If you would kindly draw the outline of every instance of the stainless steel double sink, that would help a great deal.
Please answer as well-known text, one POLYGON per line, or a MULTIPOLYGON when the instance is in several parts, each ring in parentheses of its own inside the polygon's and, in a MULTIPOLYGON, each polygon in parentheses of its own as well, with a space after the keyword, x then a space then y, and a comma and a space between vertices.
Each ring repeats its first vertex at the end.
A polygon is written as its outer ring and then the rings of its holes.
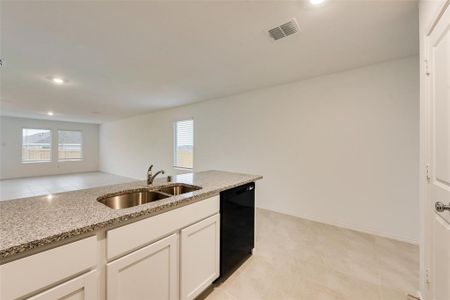
POLYGON ((128 208, 144 204, 151 202, 158 201, 169 197, 183 194, 192 192, 201 189, 201 187, 185 184, 172 184, 167 186, 163 186, 155 189, 149 188, 142 188, 115 193, 105 195, 98 198, 97 197, 97 201, 113 209, 121 209, 128 208))

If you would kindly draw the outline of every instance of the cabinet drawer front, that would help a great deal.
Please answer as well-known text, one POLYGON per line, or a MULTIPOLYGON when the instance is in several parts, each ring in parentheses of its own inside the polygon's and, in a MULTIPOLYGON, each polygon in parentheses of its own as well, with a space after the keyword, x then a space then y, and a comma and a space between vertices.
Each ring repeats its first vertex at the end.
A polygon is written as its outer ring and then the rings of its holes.
POLYGON ((213 281, 219 277, 220 273, 220 213, 190 226, 181 231, 181 293, 181 300, 190 300, 194 299, 210 285, 213 281))
POLYGON ((123 299, 134 300, 148 299, 169 300, 174 300, 178 299, 178 289, 179 279, 178 266, 178 234, 174 234, 170 236, 145 247, 107 264, 107 300, 119 300, 123 299))
POLYGON ((0 266, 0 280, 1 284, 0 293, 0 298, 3 300, 15 299, 42 289, 50 285, 61 281, 69 277, 90 269, 96 265, 97 245, 96 237, 94 236, 33 255, 5 264, 0 266))
POLYGON ((219 196, 215 196, 208 199, 202 200, 152 217, 111 230, 107 232, 107 259, 111 260, 137 249, 172 233, 180 229, 219 212, 220 206, 219 196))
POLYGON ((94 300, 98 299, 98 292, 97 275, 96 271, 92 271, 88 273, 68 281, 48 290, 28 299, 29 300, 55 300, 53 299, 76 300, 80 299, 87 300, 94 300))

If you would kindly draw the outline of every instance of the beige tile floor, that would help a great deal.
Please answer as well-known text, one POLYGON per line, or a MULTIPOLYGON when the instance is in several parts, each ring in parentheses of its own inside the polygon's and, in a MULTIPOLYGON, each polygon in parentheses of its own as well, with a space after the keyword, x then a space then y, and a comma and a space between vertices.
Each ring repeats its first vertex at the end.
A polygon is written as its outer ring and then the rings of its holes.
POLYGON ((51 194, 76 190, 94 187, 128 182, 136 180, 130 178, 99 172, 88 172, 84 173, 79 173, 60 175, 23 178, 0 180, 0 201, 28 197, 51 194))
POLYGON ((417 246, 380 237, 259 209, 256 214, 256 245, 253 256, 222 284, 214 288, 209 295, 201 295, 208 300, 254 300, 263 299, 348 300, 406 300, 408 293, 415 294, 418 289, 419 263, 419 254, 417 246))

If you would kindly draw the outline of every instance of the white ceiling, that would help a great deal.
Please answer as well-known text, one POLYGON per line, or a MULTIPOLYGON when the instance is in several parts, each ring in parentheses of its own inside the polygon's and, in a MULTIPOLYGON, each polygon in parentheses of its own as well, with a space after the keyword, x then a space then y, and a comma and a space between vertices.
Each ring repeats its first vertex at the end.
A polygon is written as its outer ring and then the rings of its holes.
POLYGON ((307 1, 229 1, 199 2, 181 1, 174 2, 34 1, 2 1, 1 46, 3 63, 2 72, 1 114, 17 116, 98 123, 204 100, 348 69, 389 60, 418 54, 418 10, 416 1, 337 1, 329 0, 319 7, 313 6, 307 1), (270 39, 266 31, 289 20, 296 17, 303 31, 275 42, 270 39), (62 86, 53 85, 47 78, 56 74, 70 81, 62 86), (54 117, 46 117, 46 111, 55 111, 54 117))

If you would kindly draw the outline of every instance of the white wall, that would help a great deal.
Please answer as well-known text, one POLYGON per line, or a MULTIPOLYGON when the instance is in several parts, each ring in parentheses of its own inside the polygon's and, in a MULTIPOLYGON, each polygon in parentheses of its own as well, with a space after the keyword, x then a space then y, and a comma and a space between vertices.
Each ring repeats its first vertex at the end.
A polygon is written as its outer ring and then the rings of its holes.
POLYGON ((21 177, 62 174, 68 173, 81 172, 97 171, 99 166, 98 154, 99 126, 95 124, 88 124, 31 119, 7 117, 0 117, 1 143, 1 158, 0 175, 1 179, 21 177), (38 163, 21 163, 22 128, 52 129, 53 136, 52 143, 52 162, 38 163), (77 161, 57 162, 57 129, 78 130, 82 130, 83 146, 83 161, 77 161))
POLYGON ((358 69, 214 100, 103 124, 100 128, 100 146, 101 170, 129 177, 144 178, 146 169, 150 162, 155 163, 155 168, 175 172, 172 168, 172 124, 174 120, 193 117, 195 122, 195 150, 194 165, 195 171, 214 169, 261 174, 265 177, 257 186, 257 205, 263 208, 412 242, 418 242, 418 204, 419 88, 419 67, 418 56, 358 69))

